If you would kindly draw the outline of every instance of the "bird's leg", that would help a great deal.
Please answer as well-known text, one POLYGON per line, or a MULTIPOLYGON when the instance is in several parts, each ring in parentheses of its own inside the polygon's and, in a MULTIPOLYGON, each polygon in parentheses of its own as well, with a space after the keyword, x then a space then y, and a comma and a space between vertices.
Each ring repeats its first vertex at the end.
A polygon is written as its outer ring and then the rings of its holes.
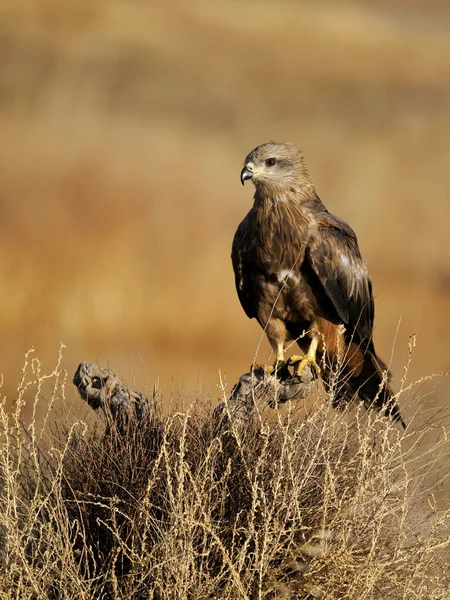
MULTIPOLYGON (((285 324, 281 319, 275 318, 268 318, 265 329, 267 336, 276 358, 273 366, 265 366, 258 365, 253 368, 264 370, 267 373, 276 375, 279 379, 284 379, 290 376, 284 357, 284 347, 287 334, 285 324)), ((260 322, 265 322, 265 315, 260 318, 260 322)))
POLYGON ((276 347, 274 349, 276 353, 276 359, 273 365, 266 368, 266 373, 272 373, 276 374, 276 373, 285 369, 286 365, 284 357, 284 340, 277 340, 277 342, 272 345, 276 347))
POLYGON ((286 363, 284 357, 284 344, 281 340, 275 344, 273 344, 276 355, 276 359, 273 365, 265 365, 258 363, 255 364, 253 368, 256 370, 262 370, 269 374, 275 374, 282 371, 286 369, 286 363))
POLYGON ((319 337, 315 334, 312 339, 308 350, 306 355, 302 356, 296 355, 292 355, 288 361, 288 365, 294 366, 294 375, 300 377, 302 372, 307 365, 311 365, 315 370, 318 375, 322 371, 316 361, 316 355, 317 349, 319 342, 319 337))

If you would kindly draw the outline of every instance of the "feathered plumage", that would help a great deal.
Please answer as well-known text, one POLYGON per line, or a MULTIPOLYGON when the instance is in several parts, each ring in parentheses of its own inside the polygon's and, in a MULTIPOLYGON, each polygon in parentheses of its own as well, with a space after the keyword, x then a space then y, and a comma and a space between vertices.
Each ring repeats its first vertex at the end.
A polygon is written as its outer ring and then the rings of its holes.
POLYGON ((254 149, 247 157, 240 180, 252 179, 256 189, 253 206, 236 231, 232 248, 232 259, 239 298, 248 318, 256 318, 265 331, 280 363, 284 363, 285 342, 296 340, 303 351, 308 351, 305 360, 318 368, 315 359, 316 352, 321 357, 326 352, 329 367, 321 372, 326 382, 339 357, 343 359, 342 385, 334 400, 336 404, 357 394, 367 404, 381 409, 404 425, 388 382, 387 366, 376 356, 372 337, 374 316, 374 305, 370 275, 360 253, 356 236, 347 223, 330 213, 317 195, 302 155, 294 145, 269 142, 254 149))

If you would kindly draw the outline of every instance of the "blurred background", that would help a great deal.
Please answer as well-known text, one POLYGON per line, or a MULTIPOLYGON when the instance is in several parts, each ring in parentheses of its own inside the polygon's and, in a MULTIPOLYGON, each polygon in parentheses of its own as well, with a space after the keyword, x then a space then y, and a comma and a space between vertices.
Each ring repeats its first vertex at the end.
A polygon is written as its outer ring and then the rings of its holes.
MULTIPOLYGON (((403 374, 410 333, 419 335, 409 377, 413 379, 450 368, 450 167, 450 9, 446 0, 335 1, 197 0, 191 3, 162 0, 11 0, 0 3, 0 245, 0 370, 4 375, 3 392, 13 401, 26 350, 33 346, 47 369, 54 368, 60 341, 66 344, 63 363, 71 377, 81 359, 106 364, 143 392, 158 379, 167 397, 180 386, 188 396, 200 389, 218 398, 219 369, 230 385, 249 367, 261 340, 260 327, 245 316, 236 295, 230 257, 231 242, 237 226, 252 204, 253 186, 240 186, 239 175, 245 155, 255 146, 271 139, 296 143, 304 152, 318 192, 329 209, 348 221, 357 232, 361 249, 371 269, 376 297, 376 344, 385 361, 391 361, 396 390, 403 374)), ((444 379, 432 397, 445 405, 450 388, 444 379)), ((265 340, 258 351, 261 362, 269 356, 265 340)))

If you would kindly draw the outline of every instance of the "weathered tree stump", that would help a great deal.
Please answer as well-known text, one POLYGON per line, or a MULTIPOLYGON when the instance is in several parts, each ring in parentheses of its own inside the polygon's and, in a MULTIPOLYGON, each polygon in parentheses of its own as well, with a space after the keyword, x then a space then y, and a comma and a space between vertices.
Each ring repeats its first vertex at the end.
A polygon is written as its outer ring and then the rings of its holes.
POLYGON ((101 409, 105 414, 107 420, 124 423, 134 415, 138 421, 153 410, 152 402, 141 392, 128 388, 118 376, 109 369, 102 368, 93 363, 81 362, 74 376, 73 381, 82 399, 86 401, 90 407, 96 410, 101 409))
MULTIPOLYGON (((214 411, 213 416, 215 423, 221 422, 225 419, 231 419, 245 422, 249 420, 258 408, 268 405, 272 408, 290 401, 308 398, 313 392, 315 381, 312 373, 309 367, 303 371, 301 378, 285 373, 283 380, 272 374, 268 374, 262 369, 254 369, 242 375, 234 386, 228 399, 220 403, 214 411)), ((81 362, 72 380, 82 398, 95 410, 101 409, 105 414, 107 421, 122 425, 127 424, 133 415, 138 422, 146 415, 152 414, 154 407, 151 401, 141 392, 128 388, 117 375, 109 369, 102 368, 93 363, 81 362)))
POLYGON ((315 381, 309 367, 302 372, 302 377, 290 376, 281 379, 272 374, 268 374, 262 369, 254 369, 242 375, 232 389, 230 397, 219 405, 215 412, 217 418, 225 414, 235 419, 248 420, 255 411, 266 406, 273 408, 291 401, 306 399, 314 392, 315 381))

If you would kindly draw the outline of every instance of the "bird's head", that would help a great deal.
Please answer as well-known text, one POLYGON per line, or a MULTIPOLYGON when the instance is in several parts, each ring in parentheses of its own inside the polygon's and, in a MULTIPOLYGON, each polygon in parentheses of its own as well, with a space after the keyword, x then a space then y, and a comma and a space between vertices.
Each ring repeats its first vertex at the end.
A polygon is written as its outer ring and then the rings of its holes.
POLYGON ((244 186, 246 180, 251 179, 258 191, 272 193, 292 192, 308 195, 314 190, 303 155, 294 145, 286 143, 277 143, 272 141, 258 146, 246 157, 244 167, 241 172, 241 181, 244 186))

